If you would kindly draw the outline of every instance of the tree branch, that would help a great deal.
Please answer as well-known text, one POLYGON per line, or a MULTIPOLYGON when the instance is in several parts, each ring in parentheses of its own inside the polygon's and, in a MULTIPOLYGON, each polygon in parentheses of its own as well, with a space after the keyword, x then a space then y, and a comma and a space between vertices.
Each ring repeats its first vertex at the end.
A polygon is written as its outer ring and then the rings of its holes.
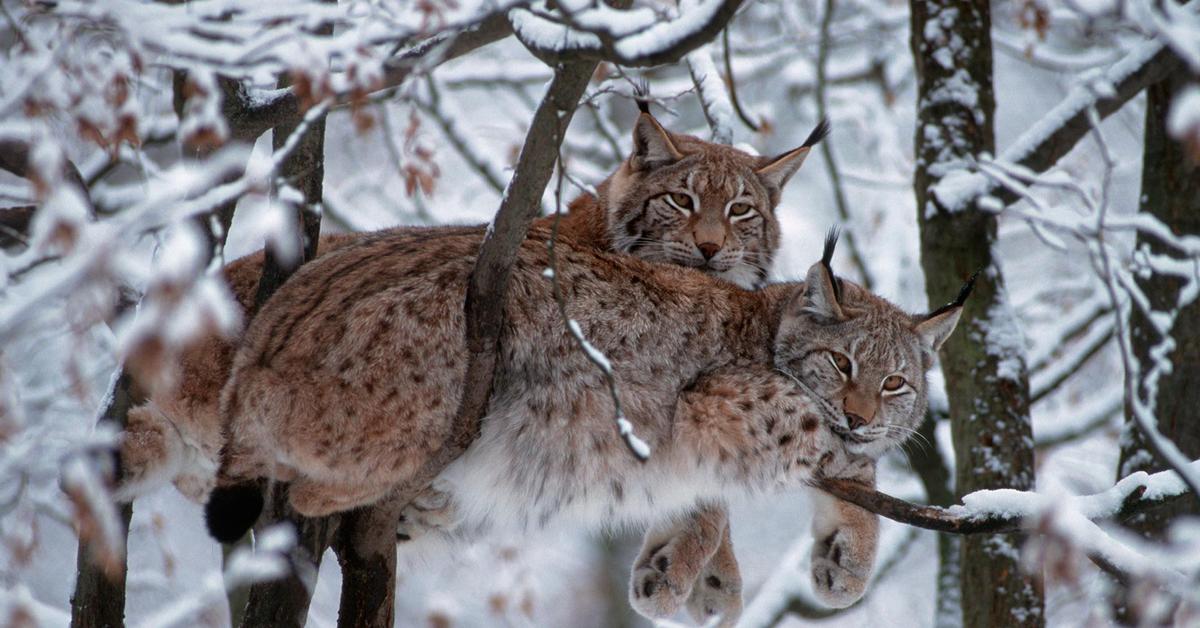
MULTIPOLYGON (((1105 519, 1123 519, 1147 509, 1173 502, 1188 495, 1187 489, 1172 470, 1151 475, 1141 472, 1130 475, 1105 492, 1092 495, 1055 499, 1037 493, 1004 489, 978 491, 963 498, 967 506, 958 505, 947 508, 914 504, 877 491, 865 485, 845 480, 821 479, 815 486, 831 495, 889 519, 924 529, 963 535, 1019 531, 1025 528, 1026 520, 1046 513, 1059 506, 1078 508, 1081 513, 1090 520, 1105 519), (1003 497, 1004 510, 991 506, 990 497, 1003 497)), ((1192 464, 1200 469, 1200 460, 1192 464)))
MULTIPOLYGON (((1175 72, 1186 71, 1186 63, 1166 46, 1156 42, 1147 42, 1106 71, 1097 82, 1110 84, 1112 90, 1098 95, 1093 84, 1082 85, 1075 88, 1040 120, 1024 132, 1009 148, 1002 152, 997 161, 1022 167, 1037 172, 1044 172, 1073 149, 1091 128, 1087 113, 1093 106, 1100 119, 1108 117, 1143 90, 1175 72)), ((1021 199, 1020 195, 989 177, 978 174, 972 185, 953 190, 940 186, 936 191, 939 200, 948 207, 961 207, 981 196, 994 196, 1007 206, 1021 199)))
POLYGON ((679 24, 685 21, 682 17, 671 20, 654 19, 645 28, 620 36, 599 28, 590 29, 579 25, 579 16, 562 16, 563 23, 557 23, 525 9, 514 9, 511 14, 513 31, 517 38, 530 52, 550 65, 572 61, 607 61, 627 67, 646 67, 677 62, 688 53, 714 39, 729 22, 742 4, 742 0, 708 0, 692 7, 688 15, 688 22, 693 22, 691 12, 704 15, 696 28, 680 29, 679 24))
MULTIPOLYGON (((512 31, 505 9, 488 14, 460 30, 435 35, 395 56, 385 63, 382 79, 375 85, 375 91, 393 89, 401 84, 409 77, 420 62, 427 66, 436 65, 461 56, 511 35, 512 31)), ((267 130, 275 127, 289 119, 294 119, 303 106, 294 90, 290 89, 260 102, 244 90, 240 94, 240 112, 228 119, 232 135, 244 141, 252 141, 267 130)), ((334 96, 334 104, 347 104, 362 94, 340 93, 334 96)))

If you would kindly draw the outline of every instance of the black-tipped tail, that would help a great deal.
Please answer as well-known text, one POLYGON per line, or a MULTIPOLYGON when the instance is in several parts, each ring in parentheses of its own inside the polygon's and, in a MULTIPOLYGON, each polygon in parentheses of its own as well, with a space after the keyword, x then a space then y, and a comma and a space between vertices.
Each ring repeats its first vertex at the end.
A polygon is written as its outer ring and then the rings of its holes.
POLYGON ((831 125, 828 118, 822 118, 802 145, 802 147, 812 147, 827 137, 831 131, 831 125))
POLYGON ((216 488, 205 506, 205 519, 210 535, 222 543, 232 543, 241 538, 256 522, 265 506, 261 487, 253 483, 248 483, 216 488))

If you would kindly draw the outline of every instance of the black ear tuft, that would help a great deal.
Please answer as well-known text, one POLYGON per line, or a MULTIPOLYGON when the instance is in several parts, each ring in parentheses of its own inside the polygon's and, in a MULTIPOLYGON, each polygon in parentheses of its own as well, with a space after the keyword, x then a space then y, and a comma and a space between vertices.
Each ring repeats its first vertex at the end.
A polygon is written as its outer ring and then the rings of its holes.
POLYGON ((837 242, 840 236, 840 230, 836 227, 831 227, 827 233, 821 262, 829 276, 835 299, 841 304, 843 295, 841 280, 837 277, 832 268, 831 263, 837 242))
POLYGON ((963 286, 952 304, 956 306, 962 306, 970 295, 981 270, 977 270, 971 275, 963 286))
POLYGON ((641 113, 650 114, 650 91, 648 81, 643 78, 631 82, 633 85, 633 96, 641 113))
POLYGON ((836 227, 831 227, 827 233, 825 240, 823 253, 821 261, 831 276, 834 274, 832 270, 831 263, 837 242, 840 236, 840 230, 836 227))
POLYGON ((241 538, 256 522, 265 506, 261 487, 255 482, 216 488, 205 505, 205 519, 210 535, 222 543, 232 543, 241 538))
POLYGON ((925 318, 927 320, 931 319, 951 309, 955 308, 962 307, 972 291, 976 281, 982 269, 976 271, 971 275, 960 289, 959 293, 953 301, 944 305, 929 313, 925 318))
POLYGON ((801 146, 804 147, 812 147, 827 137, 831 131, 831 125, 828 118, 822 118, 801 146))

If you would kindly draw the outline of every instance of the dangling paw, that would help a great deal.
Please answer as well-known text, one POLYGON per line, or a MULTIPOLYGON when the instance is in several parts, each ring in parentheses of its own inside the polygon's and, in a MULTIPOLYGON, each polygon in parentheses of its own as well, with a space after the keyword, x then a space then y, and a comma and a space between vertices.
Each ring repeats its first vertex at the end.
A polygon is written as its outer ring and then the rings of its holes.
POLYGON ((647 618, 656 619, 668 619, 674 616, 684 603, 690 593, 695 580, 695 570, 687 570, 683 564, 676 564, 675 544, 673 539, 666 543, 646 549, 635 563, 635 568, 631 577, 630 601, 635 610, 647 618), (692 577, 686 577, 687 573, 691 573, 692 577))
POLYGON ((705 626, 714 617, 720 616, 718 627, 722 628, 734 626, 739 618, 742 610, 742 582, 739 569, 729 541, 727 528, 720 548, 705 566, 695 584, 687 601, 687 609, 692 618, 705 626))
POLYGON ((836 608, 845 608, 862 598, 870 574, 871 564, 861 564, 854 559, 854 555, 841 534, 835 532, 814 544, 812 555, 812 580, 815 594, 824 604, 836 608))
POLYGON ((448 493, 429 486, 402 510, 397 529, 397 542, 407 542, 418 538, 436 529, 446 529, 452 527, 457 521, 457 512, 448 493))

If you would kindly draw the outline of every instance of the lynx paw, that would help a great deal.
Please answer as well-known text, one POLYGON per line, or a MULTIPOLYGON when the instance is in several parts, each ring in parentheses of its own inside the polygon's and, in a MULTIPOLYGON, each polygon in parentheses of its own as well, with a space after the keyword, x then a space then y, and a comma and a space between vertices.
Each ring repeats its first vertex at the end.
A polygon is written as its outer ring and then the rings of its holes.
POLYGON ((691 591, 693 582, 684 582, 672 577, 671 570, 673 553, 669 542, 652 549, 644 559, 638 561, 631 578, 630 601, 635 610, 647 618, 656 619, 668 619, 676 614, 683 605, 691 591))
POLYGON ((836 532, 814 545, 812 557, 812 579, 815 593, 823 603, 835 608, 845 608, 862 598, 870 573, 870 565, 861 565, 851 558, 852 554, 841 536, 836 532))
POLYGON ((687 601, 687 610, 694 620, 706 626, 713 617, 721 617, 717 627, 722 628, 734 626, 740 616, 742 609, 741 579, 738 573, 723 573, 710 568, 705 569, 700 578, 696 583, 687 601))
POLYGON ((397 542, 411 541, 435 529, 445 529, 453 526, 457 520, 457 512, 448 493, 431 487, 426 489, 402 510, 397 531, 397 542))

